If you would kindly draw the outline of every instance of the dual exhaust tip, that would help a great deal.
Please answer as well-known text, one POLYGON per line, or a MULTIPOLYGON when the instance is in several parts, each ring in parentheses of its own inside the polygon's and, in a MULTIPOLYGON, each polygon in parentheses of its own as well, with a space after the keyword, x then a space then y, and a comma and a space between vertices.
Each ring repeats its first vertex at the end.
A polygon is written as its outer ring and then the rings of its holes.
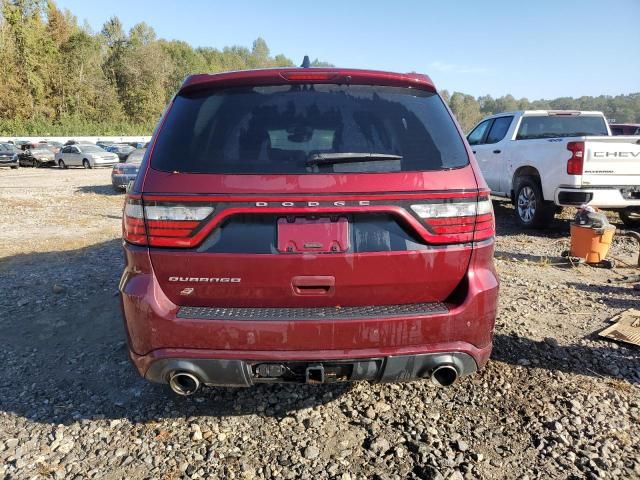
POLYGON ((459 376, 458 371, 454 366, 450 365, 440 365, 433 370, 430 377, 433 384, 439 387, 447 387, 453 385, 457 380, 459 376))
MULTIPOLYGON (((191 373, 186 371, 175 371, 170 374, 169 381, 169 385, 173 392, 182 396, 188 396, 194 394, 200 387, 201 383, 198 377, 191 373)), ((459 376, 457 369, 451 365, 440 365, 433 370, 430 377, 433 384, 439 387, 447 387, 453 385, 457 380, 459 376)))
POLYGON ((173 392, 182 396, 188 396, 194 394, 200 387, 201 382, 194 374, 184 371, 172 372, 169 378, 169 385, 173 392))

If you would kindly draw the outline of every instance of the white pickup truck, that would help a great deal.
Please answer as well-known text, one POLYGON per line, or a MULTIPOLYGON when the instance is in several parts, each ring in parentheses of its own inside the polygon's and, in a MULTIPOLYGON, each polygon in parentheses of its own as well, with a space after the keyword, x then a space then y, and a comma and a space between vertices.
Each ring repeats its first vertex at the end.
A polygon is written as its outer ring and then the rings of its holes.
POLYGON ((640 136, 612 136, 604 115, 600 112, 576 111, 535 111, 502 112, 483 119, 468 135, 468 139, 488 185, 494 195, 510 198, 514 204, 517 220, 522 227, 545 228, 562 206, 578 206, 586 204, 604 209, 617 210, 623 222, 630 227, 640 227, 640 136))

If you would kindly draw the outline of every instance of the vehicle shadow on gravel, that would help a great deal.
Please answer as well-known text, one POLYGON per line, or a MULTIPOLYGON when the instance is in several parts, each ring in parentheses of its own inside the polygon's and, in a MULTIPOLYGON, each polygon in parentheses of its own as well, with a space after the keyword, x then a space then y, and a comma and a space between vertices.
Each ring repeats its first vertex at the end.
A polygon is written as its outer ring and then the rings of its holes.
POLYGON ((124 190, 114 190, 113 186, 109 184, 110 185, 93 185, 81 186, 76 189, 76 192, 83 193, 90 193, 102 195, 113 196, 122 196, 124 199, 124 190))
POLYGON ((128 360, 125 334, 117 292, 117 285, 122 268, 121 240, 117 239, 71 251, 19 255, 0 261, 0 286, 6 294, 0 300, 0 365, 0 414, 15 414, 41 423, 66 424, 85 419, 126 419, 134 423, 189 416, 225 416, 257 414, 282 418, 295 411, 327 403, 349 391, 350 384, 337 384, 322 386, 294 385, 259 385, 248 389, 206 388, 187 398, 177 396, 165 385, 152 384, 139 377, 128 360), (59 292, 52 291, 53 285, 60 285, 59 292))
MULTIPOLYGON (((640 371, 637 367, 640 363, 640 348, 618 344, 612 344, 602 341, 602 346, 566 345, 559 345, 553 341, 538 341, 528 338, 509 335, 497 334, 494 338, 494 347, 491 359, 514 365, 533 368, 541 368, 556 372, 622 380, 626 380, 630 383, 640 385, 640 371)), ((593 339, 597 339, 594 333, 593 339)))

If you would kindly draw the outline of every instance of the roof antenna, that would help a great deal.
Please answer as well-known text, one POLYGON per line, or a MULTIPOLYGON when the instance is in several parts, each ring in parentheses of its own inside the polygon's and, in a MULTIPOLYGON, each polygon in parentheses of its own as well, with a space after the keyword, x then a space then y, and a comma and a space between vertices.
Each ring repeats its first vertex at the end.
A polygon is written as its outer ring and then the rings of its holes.
POLYGON ((311 64, 310 60, 308 55, 305 55, 303 61, 301 65, 302 68, 310 68, 311 64))

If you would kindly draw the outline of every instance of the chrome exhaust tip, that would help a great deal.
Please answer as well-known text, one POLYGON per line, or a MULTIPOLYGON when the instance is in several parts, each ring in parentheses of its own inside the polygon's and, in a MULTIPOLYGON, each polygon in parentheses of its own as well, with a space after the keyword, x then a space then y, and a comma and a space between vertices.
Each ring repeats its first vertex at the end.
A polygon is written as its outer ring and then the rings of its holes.
POLYGON ((432 372, 431 376, 431 380, 433 384, 439 387, 446 387, 450 386, 456 382, 458 378, 458 372, 456 368, 450 365, 443 365, 438 367, 432 372))
POLYGON ((169 386, 177 395, 188 396, 193 394, 200 388, 200 381, 196 376, 188 372, 181 371, 171 373, 169 380, 169 386))

